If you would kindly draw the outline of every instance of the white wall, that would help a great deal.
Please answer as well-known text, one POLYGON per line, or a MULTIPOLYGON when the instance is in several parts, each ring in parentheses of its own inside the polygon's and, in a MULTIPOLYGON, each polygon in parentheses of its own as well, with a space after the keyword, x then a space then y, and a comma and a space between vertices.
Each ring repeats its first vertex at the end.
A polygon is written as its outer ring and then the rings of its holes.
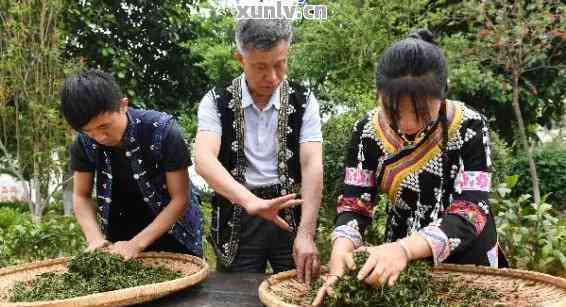
POLYGON ((29 183, 23 183, 19 182, 16 178, 10 175, 6 174, 0 174, 0 202, 25 201, 26 201, 26 192, 25 194, 26 189, 24 185, 26 185, 29 183))

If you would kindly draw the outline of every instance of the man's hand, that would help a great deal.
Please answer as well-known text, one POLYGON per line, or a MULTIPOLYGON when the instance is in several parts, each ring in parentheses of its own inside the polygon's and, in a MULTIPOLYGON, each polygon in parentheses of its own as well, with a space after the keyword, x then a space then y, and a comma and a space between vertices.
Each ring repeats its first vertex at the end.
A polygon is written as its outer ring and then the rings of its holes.
POLYGON ((299 231, 295 239, 293 249, 293 256, 297 270, 297 277, 299 281, 310 285, 311 281, 316 279, 319 277, 320 269, 319 254, 314 239, 313 235, 312 235, 299 231))
POLYGON ((130 240, 131 241, 120 241, 116 242, 109 247, 109 250, 111 253, 121 255, 124 259, 126 261, 135 258, 137 258, 139 255, 143 250, 142 248, 134 243, 130 240))
POLYGON ((88 243, 88 247, 86 249, 87 252, 92 252, 99 249, 102 249, 111 245, 111 242, 110 242, 103 238, 101 238, 88 243))
POLYGON ((289 226, 287 222, 278 214, 280 210, 287 208, 294 207, 294 206, 302 203, 302 199, 295 199, 296 194, 288 194, 290 195, 283 196, 276 198, 267 200, 255 197, 251 200, 244 203, 241 205, 245 208, 249 215, 253 215, 258 216, 273 223, 284 230, 289 230, 289 226))

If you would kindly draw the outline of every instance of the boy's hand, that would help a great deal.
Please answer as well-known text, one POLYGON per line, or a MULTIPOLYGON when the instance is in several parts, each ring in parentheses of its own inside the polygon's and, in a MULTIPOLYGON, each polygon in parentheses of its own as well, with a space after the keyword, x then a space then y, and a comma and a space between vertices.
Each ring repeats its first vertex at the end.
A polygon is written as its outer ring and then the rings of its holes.
POLYGON ((129 259, 137 258, 139 255, 143 250, 143 249, 131 241, 118 241, 110 246, 109 251, 112 253, 121 255, 124 259, 124 261, 131 260, 129 259))
POLYGON ((89 242, 88 246, 86 249, 87 252, 92 252, 99 249, 102 249, 111 245, 111 242, 110 242, 105 239, 101 239, 90 242, 89 242))

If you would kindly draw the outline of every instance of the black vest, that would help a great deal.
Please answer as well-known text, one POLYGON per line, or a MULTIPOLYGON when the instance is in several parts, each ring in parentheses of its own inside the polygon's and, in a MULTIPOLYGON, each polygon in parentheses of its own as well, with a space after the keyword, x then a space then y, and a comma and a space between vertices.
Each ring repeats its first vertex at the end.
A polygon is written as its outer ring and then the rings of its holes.
MULTIPOLYGON (((133 176, 140 190, 145 205, 149 207, 156 216, 170 203, 170 196, 166 186, 166 173, 162 167, 162 144, 174 120, 170 115, 154 111, 137 110, 129 107, 127 112, 128 124, 123 136, 125 153, 129 161, 133 176)), ((89 160, 96 165, 96 190, 102 231, 107 236, 109 214, 112 201, 112 166, 110 157, 111 151, 100 146, 95 141, 84 134, 80 133, 78 138, 89 160)), ((202 229, 200 207, 190 203, 190 192, 187 196, 187 203, 191 204, 177 222, 171 226, 169 233, 195 255, 202 255, 202 229)))

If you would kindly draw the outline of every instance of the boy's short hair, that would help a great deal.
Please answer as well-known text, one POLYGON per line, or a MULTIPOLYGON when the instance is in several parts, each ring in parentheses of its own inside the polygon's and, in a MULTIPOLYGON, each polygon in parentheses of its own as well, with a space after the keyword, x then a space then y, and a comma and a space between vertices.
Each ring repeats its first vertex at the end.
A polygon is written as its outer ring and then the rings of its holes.
POLYGON ((120 102, 123 97, 121 90, 112 75, 95 69, 89 69, 78 74, 70 76, 66 78, 60 93, 61 101, 60 109, 63 115, 72 128, 79 131, 94 118, 103 113, 119 111, 120 106, 120 102))

